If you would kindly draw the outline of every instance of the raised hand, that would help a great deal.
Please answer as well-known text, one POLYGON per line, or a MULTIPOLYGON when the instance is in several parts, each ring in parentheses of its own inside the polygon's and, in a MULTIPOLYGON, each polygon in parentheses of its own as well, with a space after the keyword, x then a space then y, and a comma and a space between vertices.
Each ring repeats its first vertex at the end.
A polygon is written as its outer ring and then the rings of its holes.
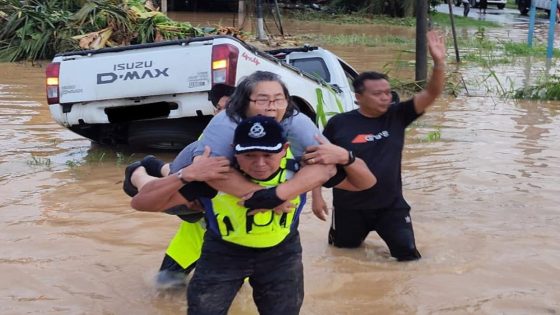
POLYGON ((428 49, 431 56, 434 61, 434 64, 445 64, 446 52, 445 39, 444 35, 440 32, 435 30, 427 31, 428 49))

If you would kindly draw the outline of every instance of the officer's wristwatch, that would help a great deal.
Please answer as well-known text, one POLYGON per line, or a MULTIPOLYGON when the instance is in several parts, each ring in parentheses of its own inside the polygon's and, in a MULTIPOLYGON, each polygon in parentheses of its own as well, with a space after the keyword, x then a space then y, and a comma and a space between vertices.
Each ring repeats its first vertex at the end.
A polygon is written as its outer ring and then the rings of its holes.
POLYGON ((182 173, 183 169, 180 169, 176 174, 176 175, 182 183, 184 185, 188 184, 190 182, 186 180, 182 177, 182 173))
POLYGON ((355 162, 356 157, 355 156, 353 152, 354 151, 348 150, 348 162, 344 164, 341 165, 344 166, 348 166, 352 164, 354 162, 355 162))

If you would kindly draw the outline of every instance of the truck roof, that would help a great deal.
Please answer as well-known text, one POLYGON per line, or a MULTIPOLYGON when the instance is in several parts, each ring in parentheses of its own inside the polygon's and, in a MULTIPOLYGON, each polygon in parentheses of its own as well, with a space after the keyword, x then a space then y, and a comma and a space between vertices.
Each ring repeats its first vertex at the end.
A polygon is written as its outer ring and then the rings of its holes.
POLYGON ((110 53, 140 49, 169 46, 185 46, 197 42, 213 41, 217 39, 223 39, 232 40, 258 56, 274 62, 280 62, 285 66, 319 83, 323 83, 322 79, 304 72, 297 68, 290 65, 282 60, 285 56, 293 52, 306 52, 320 49, 319 47, 306 45, 299 47, 285 48, 263 51, 235 37, 224 35, 213 35, 211 36, 197 37, 185 39, 157 42, 131 45, 127 46, 111 47, 90 50, 74 51, 55 54, 55 58, 60 57, 83 56, 89 56, 106 53, 110 53))

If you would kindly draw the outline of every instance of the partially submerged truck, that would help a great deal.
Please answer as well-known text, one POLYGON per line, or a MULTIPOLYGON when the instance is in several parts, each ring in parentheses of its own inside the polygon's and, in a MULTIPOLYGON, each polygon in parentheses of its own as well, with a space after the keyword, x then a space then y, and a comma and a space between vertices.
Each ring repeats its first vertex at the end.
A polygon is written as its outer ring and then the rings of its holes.
POLYGON ((353 109, 356 105, 351 83, 358 74, 353 68, 328 50, 309 46, 263 51, 235 38, 227 36, 211 36, 190 39, 58 54, 46 68, 47 86, 47 99, 52 117, 57 123, 95 142, 102 144, 176 150, 195 140, 212 117, 213 107, 207 95, 214 84, 225 84, 234 86, 246 76, 258 70, 270 71, 278 74, 286 84, 294 101, 302 112, 311 117, 322 128, 330 116, 353 109))

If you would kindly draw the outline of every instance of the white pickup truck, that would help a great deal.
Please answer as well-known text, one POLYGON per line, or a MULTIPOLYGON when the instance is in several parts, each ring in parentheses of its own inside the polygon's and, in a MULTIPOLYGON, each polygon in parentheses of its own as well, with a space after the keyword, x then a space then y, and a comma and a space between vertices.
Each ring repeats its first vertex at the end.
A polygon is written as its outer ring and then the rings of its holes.
POLYGON ((351 83, 357 74, 353 68, 332 53, 321 48, 308 46, 264 52, 235 38, 227 36, 213 36, 181 40, 88 51, 80 51, 58 54, 46 68, 47 84, 47 98, 51 114, 55 121, 74 132, 101 144, 167 149, 179 149, 197 138, 212 116, 213 107, 208 98, 208 93, 214 84, 222 83, 234 86, 244 77, 258 70, 270 71, 279 74, 286 84, 295 103, 322 128, 331 115, 356 108, 351 83))

